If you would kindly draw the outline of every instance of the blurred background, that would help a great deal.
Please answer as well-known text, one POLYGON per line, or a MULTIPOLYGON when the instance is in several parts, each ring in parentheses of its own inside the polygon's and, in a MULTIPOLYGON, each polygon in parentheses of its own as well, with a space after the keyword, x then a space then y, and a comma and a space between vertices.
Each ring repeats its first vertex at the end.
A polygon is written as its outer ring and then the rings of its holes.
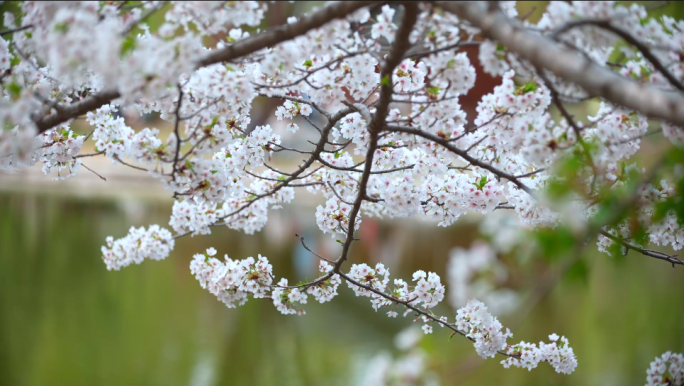
MULTIPOLYGON (((302 234, 313 249, 332 257, 339 246, 315 227, 314 212, 319 199, 301 191, 294 204, 271 213, 264 231, 251 236, 224 228, 213 229, 213 235, 180 238, 170 256, 162 262, 150 261, 115 272, 107 272, 99 252, 106 236, 123 237, 130 226, 167 225, 173 203, 170 194, 143 172, 113 166, 104 158, 86 160, 85 164, 107 178, 106 182, 85 170, 68 181, 52 181, 35 168, 22 175, 0 174, 0 385, 186 385, 195 386, 244 385, 363 385, 365 375, 381 353, 399 358, 403 353, 395 343, 397 335, 412 324, 412 317, 391 319, 382 312, 375 313, 367 298, 355 298, 344 283, 333 302, 320 305, 310 298, 303 317, 281 315, 269 301, 251 300, 238 309, 228 309, 200 286, 188 271, 191 257, 211 246, 235 259, 261 254, 270 258, 277 276, 295 281, 316 277, 316 258, 302 248, 293 234, 302 234)), ((684 352, 684 272, 660 261, 631 253, 622 259, 597 253, 594 240, 575 257, 529 259, 524 245, 497 255, 510 274, 499 285, 521 293, 520 306, 499 319, 515 333, 512 341, 538 342, 554 332, 568 337, 580 364, 572 375, 560 375, 544 362, 534 371, 502 368, 497 357, 486 361, 476 356, 471 342, 438 328, 415 344, 422 350, 425 370, 441 385, 643 385, 650 361, 666 351, 684 352)), ((470 247, 480 236, 480 216, 466 216, 447 229, 419 221, 379 221, 365 217, 350 256, 353 263, 385 263, 396 278, 409 279, 416 269, 437 272, 448 286, 447 266, 453 247, 470 247)), ((290 4, 283 2, 271 4, 265 25, 282 24, 290 14, 298 14, 319 2, 290 4)), ((253 122, 276 124, 273 111, 278 104, 258 99, 253 122)), ((130 120, 133 128, 155 127, 168 131, 168 124, 149 116, 130 120)), ((519 2, 520 14, 534 10, 529 19, 538 18, 546 2, 519 2)), ((645 139, 643 159, 664 146, 658 136, 645 139)), ((454 318, 455 310, 447 299, 434 312, 454 318)), ((656 10, 681 17, 681 2, 656 10)), ((472 93, 489 93, 485 80, 472 93)), ((299 159, 280 159, 285 170, 299 159)), ((75 129, 85 133, 89 129, 77 121, 75 129)), ((596 107, 589 104, 577 108, 590 110, 596 107)))

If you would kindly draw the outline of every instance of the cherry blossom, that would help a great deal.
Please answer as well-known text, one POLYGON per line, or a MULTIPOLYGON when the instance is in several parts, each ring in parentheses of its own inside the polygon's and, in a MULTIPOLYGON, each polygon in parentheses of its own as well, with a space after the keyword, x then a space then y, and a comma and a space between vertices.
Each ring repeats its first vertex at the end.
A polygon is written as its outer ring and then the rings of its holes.
POLYGON ((668 351, 650 363, 650 366, 647 370, 647 381, 646 386, 652 386, 673 385, 677 386, 684 385, 684 356, 679 353, 673 353, 668 351))

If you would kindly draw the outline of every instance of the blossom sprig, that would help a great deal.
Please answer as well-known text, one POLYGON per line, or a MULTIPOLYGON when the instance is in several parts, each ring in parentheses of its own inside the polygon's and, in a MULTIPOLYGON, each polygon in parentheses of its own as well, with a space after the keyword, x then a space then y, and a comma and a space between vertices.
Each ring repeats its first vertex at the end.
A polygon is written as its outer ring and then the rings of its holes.
POLYGON ((252 256, 242 260, 232 260, 226 254, 223 262, 215 257, 217 252, 214 248, 208 248, 204 254, 195 254, 190 264, 190 271, 200 283, 200 285, 214 295, 229 308, 234 308, 245 303, 250 295, 256 298, 266 298, 273 282, 272 275, 272 268, 267 258, 260 255, 256 260, 252 256))
MULTIPOLYGON (((348 275, 341 275, 358 296, 367 296, 372 298, 371 302, 376 309, 377 305, 389 305, 393 303, 406 309, 404 316, 412 312, 419 316, 414 321, 424 321, 422 329, 426 335, 433 332, 432 324, 436 324, 442 327, 447 327, 453 331, 452 335, 459 334, 473 341, 477 353, 483 358, 493 357, 498 354, 509 357, 501 362, 505 368, 513 367, 535 368, 539 362, 545 361, 550 363, 557 372, 569 374, 573 372, 577 366, 577 361, 573 351, 565 337, 560 338, 561 342, 557 343, 559 337, 555 334, 548 336, 553 343, 547 344, 540 342, 539 346, 523 342, 513 345, 507 344, 507 338, 513 336, 509 329, 503 331, 503 327, 496 317, 492 316, 487 310, 486 305, 476 299, 472 299, 463 307, 457 310, 456 318, 454 323, 450 323, 447 317, 434 315, 428 310, 424 311, 416 307, 413 299, 403 299, 395 294, 386 292, 385 274, 389 272, 381 265, 374 270, 364 264, 357 265, 353 272, 348 275), (383 280, 378 280, 378 269, 382 272, 383 280)), ((422 271, 417 271, 413 277, 421 282, 427 275, 422 271)), ((387 316, 396 317, 396 312, 390 311, 387 316)))
POLYGON ((274 305, 282 314, 290 314, 305 315, 304 309, 295 309, 295 303, 306 304, 308 294, 312 295, 319 303, 323 303, 331 301, 337 294, 337 289, 341 281, 340 276, 333 272, 333 266, 325 261, 321 260, 319 266, 319 271, 323 275, 311 282, 306 281, 293 286, 288 286, 288 280, 284 278, 280 280, 274 288, 271 296, 274 305))
MULTIPOLYGON (((276 109, 275 114, 278 120, 291 119, 298 115, 302 116, 307 117, 312 113, 312 109, 310 105, 305 103, 301 103, 287 99, 282 107, 281 105, 276 109)), ((287 129, 292 132, 296 132, 299 127, 293 122, 287 125, 287 129)))
POLYGON ((660 357, 656 357, 647 370, 647 375, 646 386, 679 386, 684 385, 684 356, 680 353, 673 353, 669 351, 664 353, 660 357))
POLYGON ((110 236, 106 238, 107 245, 101 248, 103 261, 104 261, 108 270, 118 270, 133 263, 139 264, 146 259, 159 260, 165 259, 174 248, 175 241, 170 232, 166 229, 162 228, 157 225, 151 225, 147 230, 143 227, 137 228, 131 227, 127 236, 123 238, 115 240, 110 236))
POLYGON ((74 176, 78 171, 82 161, 76 157, 80 151, 85 139, 84 135, 78 135, 68 128, 61 127, 45 132, 39 137, 42 141, 39 152, 41 161, 44 164, 42 169, 45 174, 49 174, 53 169, 57 170, 57 180, 64 179, 74 176), (65 174, 63 170, 69 171, 65 174))

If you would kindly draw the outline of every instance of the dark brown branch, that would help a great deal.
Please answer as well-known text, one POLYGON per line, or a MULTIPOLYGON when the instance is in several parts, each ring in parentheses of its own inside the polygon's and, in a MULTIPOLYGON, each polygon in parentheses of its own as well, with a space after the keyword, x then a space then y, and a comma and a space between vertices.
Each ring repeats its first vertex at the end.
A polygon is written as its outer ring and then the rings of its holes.
POLYGON ((632 250, 636 251, 644 255, 669 262, 671 263, 673 268, 677 265, 684 265, 684 262, 676 258, 677 255, 670 255, 660 252, 648 249, 645 249, 635 245, 631 244, 620 238, 615 236, 604 230, 600 230, 599 233, 604 236, 620 244, 626 248, 632 250))
POLYGON ((105 177, 104 177, 87 166, 85 164, 81 163, 81 167, 82 166, 97 176, 101 179, 105 181, 107 181, 105 177))
POLYGON ((311 156, 294 172, 288 175, 281 172, 277 172, 289 176, 274 187, 268 192, 258 195, 254 198, 249 200, 239 208, 232 212, 218 219, 223 220, 241 212, 258 200, 265 197, 271 196, 281 189, 291 184, 294 180, 298 179, 301 174, 314 163, 324 148, 329 134, 335 124, 346 115, 352 112, 352 109, 347 108, 339 111, 331 115, 331 119, 324 128, 318 143, 311 156))
POLYGON ((540 168, 536 170, 528 173, 516 176, 515 177, 519 179, 524 178, 530 177, 546 170, 545 168, 540 168))
MULTIPOLYGON (((273 28, 235 43, 223 49, 212 52, 198 63, 198 68, 221 62, 233 60, 304 34, 310 30, 321 26, 335 19, 343 17, 365 6, 371 5, 375 2, 357 1, 335 3, 320 10, 308 16, 304 16, 297 22, 273 28)), ((47 130, 64 122, 102 106, 121 96, 117 90, 105 90, 79 103, 62 107, 62 112, 46 117, 35 122, 39 133, 47 130)))
POLYGON ((345 240, 340 258, 335 262, 335 268, 337 272, 347 258, 351 244, 354 240, 355 224, 362 202, 367 195, 366 191, 371 172, 374 154, 377 147, 378 135, 385 127, 389 104, 392 98, 392 74, 394 70, 401 62, 404 54, 409 48, 409 36, 417 20, 418 8, 416 3, 405 3, 403 20, 397 31, 395 40, 380 73, 381 82, 380 95, 376 108, 376 112, 368 126, 368 131, 370 137, 365 161, 364 170, 359 183, 359 191, 349 215, 349 223, 346 240, 345 240))
POLYGON ((213 64, 232 60, 271 46, 283 41, 289 40, 304 34, 313 29, 318 28, 335 19, 343 17, 365 6, 373 5, 374 2, 358 1, 350 1, 346 2, 338 2, 324 8, 310 15, 301 17, 301 19, 292 24, 287 24, 276 27, 254 36, 237 42, 223 49, 211 53, 199 62, 198 66, 201 67, 213 64))
POLYGON ((47 117, 35 122, 39 133, 46 131, 62 123, 91 111, 111 102, 113 100, 121 96, 118 91, 113 91, 104 91, 88 98, 81 102, 65 106, 61 106, 61 111, 56 114, 47 117))
POLYGON ((322 256, 314 252, 305 242, 304 237, 300 236, 299 234, 295 234, 295 235, 300 241, 303 247, 308 251, 313 254, 320 259, 330 263, 333 264, 335 262, 322 256))
POLYGON ((420 52, 410 53, 412 52, 407 52, 404 58, 411 58, 415 60, 441 52, 445 51, 454 50, 465 47, 479 46, 483 42, 475 41, 470 42, 461 42, 450 45, 432 50, 420 52))
POLYGON ((180 114, 182 103, 183 96, 184 94, 182 90, 180 83, 177 87, 179 95, 177 104, 175 112, 175 117, 174 134, 176 138, 176 145, 175 152, 172 169, 172 178, 174 182, 176 179, 176 173, 178 169, 178 163, 180 155, 181 140, 179 132, 179 127, 181 119, 180 114))
MULTIPOLYGON (((467 337, 465 332, 457 329, 454 325, 440 319, 435 316, 416 307, 411 304, 415 299, 410 299, 405 301, 396 298, 376 289, 361 283, 351 278, 347 275, 343 273, 336 268, 334 271, 335 272, 347 281, 357 286, 372 292, 377 295, 405 307, 418 314, 444 326, 456 333, 466 337, 470 340, 474 342, 474 338, 467 337)), ((514 354, 509 354, 502 350, 500 350, 496 353, 509 357, 518 358, 518 356, 514 354)))
POLYGON ((498 169, 487 163, 479 160, 471 156, 465 151, 455 146, 449 141, 434 134, 410 127, 393 125, 389 125, 386 129, 392 132, 401 132, 411 134, 422 137, 438 144, 450 151, 456 154, 471 164, 489 171, 497 176, 508 180, 512 182, 517 186, 532 196, 536 197, 535 191, 522 182, 516 177, 503 171, 498 169))
POLYGON ((29 25, 31 24, 13 29, 8 30, 0 31, 0 36, 2 36, 13 33, 22 31, 28 29, 33 28, 33 25, 29 25))
POLYGON ((149 170, 141 167, 124 162, 121 158, 115 155, 115 156, 112 157, 118 162, 124 165, 132 168, 138 170, 142 171, 149 172, 149 170))

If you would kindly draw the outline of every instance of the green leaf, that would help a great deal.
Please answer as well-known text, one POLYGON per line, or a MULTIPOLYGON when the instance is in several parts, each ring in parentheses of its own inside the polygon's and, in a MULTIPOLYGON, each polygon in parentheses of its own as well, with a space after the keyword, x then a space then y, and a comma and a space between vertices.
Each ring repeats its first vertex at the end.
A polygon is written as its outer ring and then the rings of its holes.
POLYGON ((337 152, 335 153, 334 154, 334 158, 337 159, 341 156, 342 153, 341 152, 337 152))
POLYGON ((498 44, 496 48, 496 51, 499 52, 505 52, 505 49, 503 45, 502 44, 498 44))
POLYGON ((122 43, 120 51, 120 56, 124 57, 126 56, 135 49, 136 45, 136 40, 135 36, 132 35, 125 38, 122 43))
POLYGON ((231 44, 236 42, 237 41, 233 38, 229 36, 225 39, 230 43, 231 43, 231 44))
POLYGON ((17 65, 21 62, 21 60, 19 56, 15 56, 10 60, 10 64, 12 68, 13 67, 17 65))
POLYGON ((526 83, 523 87, 523 94, 530 92, 533 92, 537 90, 537 86, 536 82, 528 82, 530 83, 526 83))
POLYGON ((541 229, 535 232, 536 239, 539 245, 544 258, 548 261, 559 260, 557 259, 573 249, 576 243, 573 233, 566 227, 559 226, 555 229, 541 229))
POLYGON ((226 63, 225 67, 227 71, 231 72, 235 72, 236 70, 231 66, 227 64, 226 63))
POLYGON ((484 186, 488 183, 488 179, 486 176, 482 176, 479 181, 473 184, 480 190, 483 190, 484 186))
POLYGON ((340 240, 338 239, 335 241, 342 245, 344 245, 344 243, 340 240))
POLYGON ((391 84, 390 77, 387 73, 382 79, 381 82, 381 86, 383 87, 388 86, 388 88, 391 84))
POLYGON ((568 271, 566 275, 567 279, 571 281, 578 281, 587 284, 588 280, 589 269, 584 259, 579 259, 568 271))
POLYGON ((62 22, 64 23, 59 23, 55 25, 55 31, 58 32, 65 33, 67 32, 69 28, 69 24, 66 22, 62 22))
POLYGON ((303 67, 304 66, 308 68, 312 66, 313 64, 312 60, 309 59, 307 60, 303 63, 303 67))
POLYGON ((623 257, 623 247, 620 243, 614 242, 606 249, 615 262, 621 262, 624 260, 623 257))
POLYGON ((206 127, 208 128, 213 128, 217 123, 220 118, 219 116, 214 116, 216 117, 212 118, 212 122, 206 127))
POLYGON ((429 95, 437 96, 440 90, 442 89, 438 88, 440 87, 434 86, 426 89, 429 95))
POLYGON ((22 92, 22 88, 18 83, 14 82, 13 82, 8 85, 8 90, 11 96, 14 98, 18 97, 21 93, 22 92))
POLYGON ((632 232, 632 237, 636 244, 644 246, 649 242, 649 235, 648 231, 644 227, 639 224, 638 228, 632 232))

